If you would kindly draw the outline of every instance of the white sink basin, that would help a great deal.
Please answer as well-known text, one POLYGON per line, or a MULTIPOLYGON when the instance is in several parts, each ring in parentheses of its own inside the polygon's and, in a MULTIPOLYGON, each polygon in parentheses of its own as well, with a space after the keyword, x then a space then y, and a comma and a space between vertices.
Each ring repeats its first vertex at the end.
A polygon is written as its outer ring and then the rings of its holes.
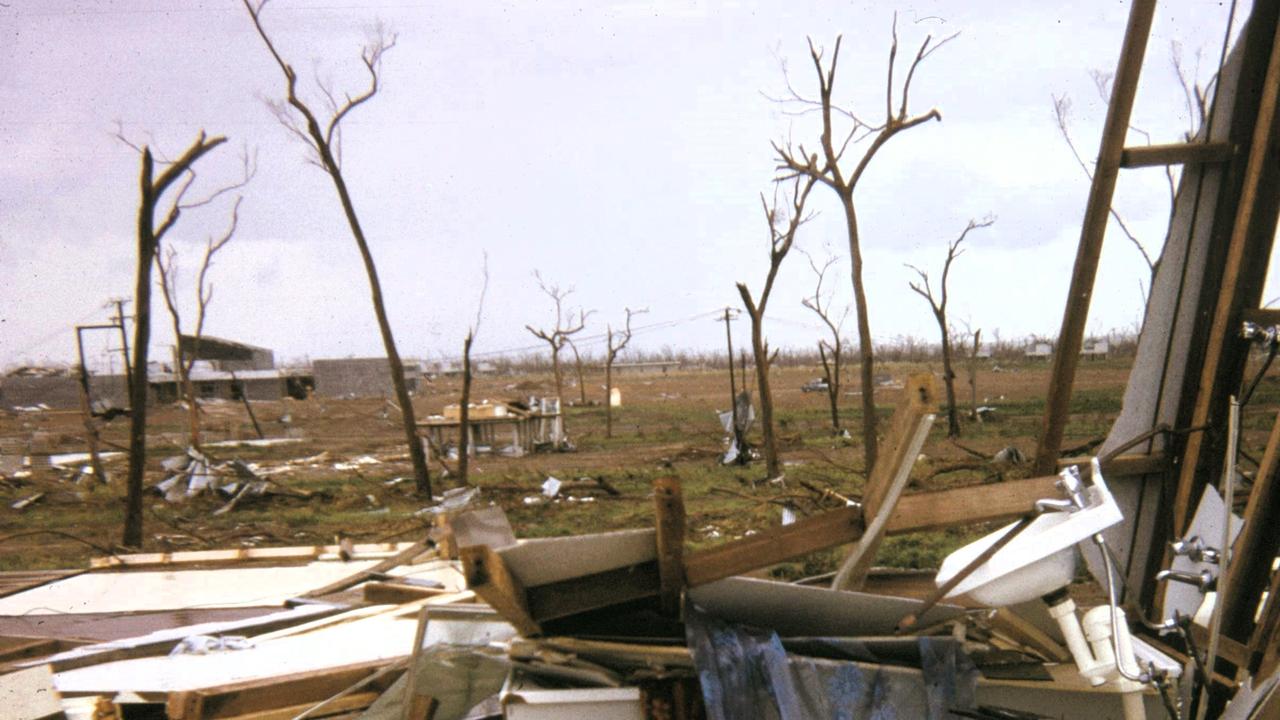
MULTIPOLYGON (((1085 508, 1067 512, 1052 512, 1039 516, 1016 537, 960 582, 946 597, 953 598, 965 597, 985 606, 1000 607, 1040 597, 1070 583, 1075 574, 1077 561, 1076 544, 1121 521, 1123 517, 1107 487, 1095 459, 1091 484, 1081 489, 1086 502, 1085 508)), ((955 551, 944 560, 935 581, 940 587, 1013 528, 1011 524, 955 551)))

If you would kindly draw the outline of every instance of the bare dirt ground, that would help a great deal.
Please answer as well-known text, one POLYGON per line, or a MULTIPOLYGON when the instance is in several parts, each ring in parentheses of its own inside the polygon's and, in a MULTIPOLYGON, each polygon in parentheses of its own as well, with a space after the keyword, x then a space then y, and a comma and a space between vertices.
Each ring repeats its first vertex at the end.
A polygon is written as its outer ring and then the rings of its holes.
MULTIPOLYGON (((847 383, 840 414, 852 438, 833 437, 825 393, 802 393, 799 386, 820 374, 815 368, 793 367, 773 371, 779 433, 786 474, 786 486, 765 484, 763 464, 720 466, 724 437, 714 413, 729 406, 728 376, 724 371, 677 370, 668 375, 623 375, 617 379, 624 405, 615 410, 613 439, 605 438, 604 408, 595 404, 568 406, 565 425, 577 452, 536 454, 520 458, 481 456, 472 465, 472 483, 482 488, 481 501, 502 505, 520 536, 548 536, 652 524, 651 480, 664 474, 681 477, 689 510, 690 541, 708 544, 778 522, 781 505, 792 504, 805 513, 821 506, 813 487, 856 495, 863 479, 855 385, 847 383), (551 475, 562 480, 602 478, 619 493, 584 492, 546 501, 539 486, 551 475)), ((226 499, 198 497, 177 505, 147 494, 145 551, 327 543, 340 534, 362 541, 420 538, 430 519, 414 514, 431 503, 415 494, 397 413, 384 399, 316 399, 253 403, 265 435, 294 441, 268 447, 206 445, 206 453, 216 460, 240 459, 285 487, 311 496, 248 499, 223 515, 212 514, 226 499)), ((125 461, 120 454, 105 462, 110 483, 72 479, 81 466, 33 468, 29 476, 0 478, 0 568, 81 567, 87 558, 117 550, 123 514, 125 461), (11 505, 39 493, 44 495, 21 511, 11 505)), ((945 439, 945 420, 937 424, 913 473, 914 488, 933 488, 1026 475, 1024 468, 980 463, 973 452, 991 455, 1010 445, 1031 456, 1042 413, 1049 366, 1027 362, 1001 367, 987 361, 977 375, 977 402, 998 408, 989 423, 966 422, 960 446, 945 439)), ((1127 360, 1082 363, 1065 447, 1082 446, 1103 436, 1117 413, 1128 372, 1127 360)), ((28 443, 33 454, 84 452, 83 427, 77 411, 43 411, 0 414, 0 440, 28 443)), ((982 528, 892 538, 881 555, 885 563, 909 567, 927 566, 982 528)), ((162 460, 185 451, 185 411, 176 405, 152 408, 147 484, 163 480, 162 460)), ((472 398, 502 400, 554 393, 550 374, 477 377, 472 398)), ((216 402, 204 405, 205 443, 254 438, 252 426, 240 403, 216 402)), ((420 419, 457 400, 461 380, 438 377, 414 399, 420 419)), ((105 427, 106 450, 122 449, 127 439, 127 419, 120 418, 105 427)), ((1269 394, 1246 444, 1259 445, 1275 406, 1269 394)), ((885 387, 875 393, 882 418, 890 414, 901 390, 885 387)), ((897 380, 934 366, 888 363, 882 370, 897 380)), ((432 461, 435 492, 457 485, 442 463, 432 461)), ((788 569, 793 574, 823 571, 831 559, 818 556, 788 569)), ((603 398, 602 375, 587 374, 588 401, 603 398)), ((962 378, 957 386, 962 408, 969 407, 970 390, 962 378)), ((565 388, 566 402, 579 400, 577 385, 565 388)))

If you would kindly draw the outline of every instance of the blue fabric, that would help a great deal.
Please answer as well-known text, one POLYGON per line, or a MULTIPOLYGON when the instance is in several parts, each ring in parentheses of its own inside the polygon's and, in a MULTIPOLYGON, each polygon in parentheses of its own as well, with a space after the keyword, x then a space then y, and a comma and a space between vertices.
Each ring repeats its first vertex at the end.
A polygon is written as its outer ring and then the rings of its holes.
POLYGON ((919 638, 923 676, 909 671, 894 671, 881 666, 863 667, 854 663, 787 655, 774 631, 729 624, 689 606, 685 613, 687 641, 694 659, 709 720, 902 720, 943 720, 950 717, 949 708, 972 708, 978 672, 957 642, 949 638, 919 638))

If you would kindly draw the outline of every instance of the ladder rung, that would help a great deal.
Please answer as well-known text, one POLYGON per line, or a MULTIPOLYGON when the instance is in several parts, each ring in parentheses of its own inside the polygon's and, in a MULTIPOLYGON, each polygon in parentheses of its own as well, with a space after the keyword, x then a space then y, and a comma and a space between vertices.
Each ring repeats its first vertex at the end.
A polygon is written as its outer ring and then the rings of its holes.
POLYGON ((1160 145, 1141 146, 1125 148, 1122 153, 1120 167, 1131 168, 1168 165, 1182 165, 1225 162, 1230 159, 1234 152, 1234 148, 1229 143, 1221 142, 1213 143, 1179 143, 1160 145))

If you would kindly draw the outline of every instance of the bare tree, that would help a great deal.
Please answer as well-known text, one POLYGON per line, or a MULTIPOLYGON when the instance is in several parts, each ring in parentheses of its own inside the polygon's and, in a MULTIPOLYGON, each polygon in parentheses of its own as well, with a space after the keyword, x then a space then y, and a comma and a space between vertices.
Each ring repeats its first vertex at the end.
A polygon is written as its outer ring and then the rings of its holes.
POLYGON ((187 201, 186 196, 196 178, 193 167, 204 155, 225 142, 224 136, 208 137, 203 131, 175 161, 158 161, 164 167, 157 176, 157 161, 149 146, 137 147, 141 156, 140 187, 137 233, 137 261, 135 275, 135 310, 133 358, 129 388, 131 415, 126 510, 122 544, 128 547, 141 547, 143 535, 142 494, 146 455, 147 375, 151 322, 151 271, 158 255, 162 239, 176 224, 184 210, 210 204, 222 191, 215 192, 201 200, 187 201))
POLYGON ((607 347, 605 367, 606 373, 605 403, 606 411, 606 438, 612 438, 612 393, 613 389, 612 372, 614 363, 618 355, 627 345, 631 339, 632 335, 631 321, 634 315, 645 313, 644 309, 635 311, 625 307, 625 322, 623 330, 616 333, 608 324, 606 337, 607 347))
POLYGON ((261 13, 268 0, 242 0, 260 37, 286 79, 286 98, 284 102, 272 102, 271 106, 281 124, 312 151, 309 161, 325 172, 333 182, 354 240, 360 253, 369 283, 373 307, 388 361, 391 378, 397 398, 418 492, 430 500, 433 496, 425 452, 417 435, 415 414, 404 375, 404 370, 386 311, 375 263, 341 168, 341 125, 351 112, 374 97, 380 88, 380 69, 383 55, 395 45, 396 37, 379 26, 362 50, 361 60, 369 75, 368 85, 355 95, 343 94, 341 101, 330 88, 321 85, 322 102, 326 116, 323 122, 297 92, 297 75, 293 67, 282 58, 261 23, 261 13))
POLYGON ((977 371, 979 355, 981 348, 981 328, 974 330, 967 321, 963 322, 965 330, 963 337, 968 348, 966 355, 967 380, 970 391, 970 418, 976 420, 980 419, 977 402, 977 371))
POLYGON ((193 448, 200 449, 200 410, 190 373, 198 356, 208 307, 213 297, 213 287, 207 277, 215 255, 231 241, 238 224, 238 213, 242 198, 238 197, 233 206, 229 225, 221 236, 208 238, 196 277, 195 290, 195 319, 191 334, 192 346, 188 353, 182 350, 183 325, 177 299, 178 293, 178 253, 172 243, 162 257, 156 257, 156 269, 159 275, 158 282, 170 318, 176 345, 175 363, 178 385, 188 404, 189 442, 193 448))
POLYGON ((462 486, 468 485, 470 441, 470 416, 469 409, 473 374, 471 360, 471 350, 474 338, 480 327, 489 278, 487 252, 484 257, 483 270, 483 280, 474 323, 469 328, 463 344, 463 383, 460 401, 459 442, 459 458, 458 462, 459 482, 462 486))
POLYGON ((816 313, 828 329, 831 335, 830 341, 823 339, 818 340, 818 348, 827 386, 826 391, 829 402, 833 435, 839 435, 842 431, 839 418, 839 400, 843 346, 841 334, 843 326, 849 312, 849 306, 845 305, 839 317, 833 315, 831 305, 834 298, 834 290, 824 297, 823 288, 826 273, 838 260, 830 256, 820 268, 811 256, 805 253, 816 279, 813 295, 802 299, 802 305, 816 313))
POLYGON ((568 344, 573 354, 575 371, 580 395, 579 400, 579 405, 584 406, 587 404, 585 375, 581 356, 572 338, 566 338, 568 344))
POLYGON ((783 179, 802 175, 823 183, 837 195, 844 211, 851 263, 850 273, 854 296, 860 359, 864 456, 868 473, 874 465, 878 454, 873 374, 874 356, 864 282, 860 232, 854 195, 857 185, 879 150, 900 133, 932 120, 942 120, 937 108, 920 115, 908 115, 908 100, 912 81, 919 66, 926 58, 957 35, 952 35, 935 44, 930 35, 923 41, 909 66, 899 95, 895 100, 894 74, 898 49, 895 14, 889 53, 885 95, 885 117, 878 125, 865 122, 857 115, 833 102, 833 95, 842 37, 837 36, 830 63, 824 65, 824 52, 808 39, 810 55, 819 84, 819 98, 804 97, 787 82, 789 96, 779 101, 799 108, 795 114, 820 113, 822 124, 820 140, 821 154, 808 152, 803 144, 796 147, 774 143, 783 179), (857 162, 843 163, 848 148, 870 141, 857 162), (837 140, 835 124, 838 116, 851 125, 841 140, 837 140))
POLYGON ((960 429, 954 384, 953 355, 950 328, 947 321, 948 287, 949 272, 955 259, 965 251, 961 245, 971 231, 991 226, 996 221, 992 216, 980 221, 970 220, 965 229, 957 238, 949 243, 946 257, 938 286, 938 293, 936 297, 928 273, 916 266, 907 264, 919 277, 918 281, 909 282, 909 287, 927 301, 939 326, 943 361, 944 379, 948 405, 948 437, 959 437, 960 429))
POLYGON ((564 301, 573 291, 572 287, 565 289, 556 284, 549 284, 543 280, 539 272, 535 270, 534 275, 542 292, 552 299, 555 309, 555 322, 552 330, 538 329, 526 324, 526 329, 536 337, 548 343, 551 351, 554 378, 557 398, 563 395, 563 380, 559 357, 559 353, 572 336, 584 329, 586 320, 594 311, 578 310, 578 319, 575 325, 572 320, 573 312, 564 308, 564 301))
POLYGON ((793 180, 787 207, 780 206, 778 194, 779 183, 775 185, 773 201, 769 202, 761 195, 761 202, 770 235, 770 267, 758 300, 753 299, 751 292, 745 283, 739 281, 736 285, 752 324, 752 346, 760 398, 762 431, 767 475, 771 478, 778 477, 781 473, 773 422, 773 402, 770 385, 769 370, 772 360, 763 333, 764 314, 780 266, 793 245, 797 230, 807 219, 804 213, 806 200, 817 179, 813 177, 802 178, 797 176, 793 180))

